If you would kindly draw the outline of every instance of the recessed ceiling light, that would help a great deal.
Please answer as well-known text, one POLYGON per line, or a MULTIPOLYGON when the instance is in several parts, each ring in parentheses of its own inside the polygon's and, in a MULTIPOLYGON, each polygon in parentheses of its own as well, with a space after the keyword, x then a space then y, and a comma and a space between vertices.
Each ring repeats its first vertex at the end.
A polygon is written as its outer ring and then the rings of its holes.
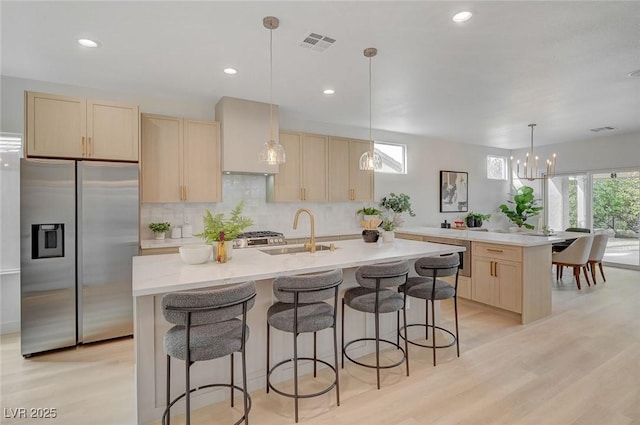
POLYGON ((472 12, 468 11, 461 11, 453 16, 452 20, 455 22, 459 23, 464 22, 468 20, 473 16, 472 12))
POLYGON ((237 74, 238 71, 234 68, 225 68, 223 71, 224 73, 229 75, 233 75, 237 74))
POLYGON ((628 74, 629 77, 640 77, 640 69, 633 71, 628 74))
POLYGON ((96 41, 89 39, 84 39, 84 38, 78 40, 78 43, 85 47, 94 48, 100 47, 100 43, 96 41))
POLYGON ((326 95, 331 95, 335 94, 335 90, 333 89, 326 89, 322 92, 326 95))

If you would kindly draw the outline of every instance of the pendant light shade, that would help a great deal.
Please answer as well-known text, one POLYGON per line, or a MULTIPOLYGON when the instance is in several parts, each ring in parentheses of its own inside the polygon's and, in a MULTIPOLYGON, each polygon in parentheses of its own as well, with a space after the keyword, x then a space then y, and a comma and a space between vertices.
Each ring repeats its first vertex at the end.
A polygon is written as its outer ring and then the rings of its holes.
POLYGON ((270 116, 270 136, 268 141, 263 146, 259 154, 259 162, 271 165, 278 165, 286 162, 286 155, 283 146, 275 140, 274 136, 273 113, 273 102, 272 98, 273 90, 273 39, 272 41, 273 30, 279 28, 279 21, 277 17, 268 16, 263 19, 263 24, 265 28, 269 29, 270 33, 270 116))
POLYGON ((372 69, 371 58, 377 55, 377 48, 368 48, 364 50, 364 56, 369 58, 369 150, 361 155, 359 162, 359 166, 360 170, 371 171, 380 170, 382 167, 382 157, 376 152, 372 136, 372 81, 372 69))

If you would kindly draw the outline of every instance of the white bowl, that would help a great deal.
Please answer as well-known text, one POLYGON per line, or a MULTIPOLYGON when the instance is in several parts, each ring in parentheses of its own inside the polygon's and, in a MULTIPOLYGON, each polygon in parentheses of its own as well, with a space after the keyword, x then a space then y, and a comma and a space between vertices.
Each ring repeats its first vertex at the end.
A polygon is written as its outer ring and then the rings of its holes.
POLYGON ((203 244, 190 244, 179 247, 179 251, 182 261, 188 264, 201 264, 206 262, 210 259, 212 251, 212 246, 203 244))

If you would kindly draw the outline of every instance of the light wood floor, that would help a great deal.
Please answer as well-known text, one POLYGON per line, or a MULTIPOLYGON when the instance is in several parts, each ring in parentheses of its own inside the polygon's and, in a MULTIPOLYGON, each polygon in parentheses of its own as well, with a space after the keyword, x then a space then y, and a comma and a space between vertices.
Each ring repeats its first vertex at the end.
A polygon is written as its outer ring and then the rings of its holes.
MULTIPOLYGON (((411 348, 411 377, 404 376, 404 369, 396 368, 383 372, 382 390, 375 390, 375 371, 348 364, 341 374, 341 407, 335 407, 335 391, 316 398, 301 401, 300 424, 326 425, 381 424, 411 425, 420 424, 456 424, 607 425, 640 424, 640 272, 606 268, 607 282, 578 292, 569 278, 561 285, 554 284, 552 316, 525 326, 517 324, 513 319, 466 303, 461 306, 461 358, 456 358, 454 348, 438 351, 438 367, 432 367, 430 350, 411 348)), ((131 338, 23 359, 19 354, 19 335, 13 334, 1 337, 1 424, 123 425, 135 423, 133 344, 131 338), (57 408, 57 419, 9 419, 7 410, 22 407, 57 408)), ((262 391, 254 391, 251 424, 264 425, 293 423, 293 400, 262 391)), ((192 420, 203 419, 206 424, 232 423, 228 419, 238 417, 238 409, 231 411, 226 402, 198 411, 192 420)), ((443 319, 451 316, 451 310, 444 307, 443 319)))

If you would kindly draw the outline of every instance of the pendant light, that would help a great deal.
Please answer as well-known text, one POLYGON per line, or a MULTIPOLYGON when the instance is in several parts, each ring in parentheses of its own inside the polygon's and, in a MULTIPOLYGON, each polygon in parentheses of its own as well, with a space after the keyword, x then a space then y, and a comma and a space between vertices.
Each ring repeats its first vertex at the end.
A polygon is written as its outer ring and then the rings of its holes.
MULTIPOLYGON (((545 171, 543 175, 541 166, 539 169, 539 157, 534 155, 533 142, 533 134, 536 123, 532 123, 528 125, 531 129, 531 137, 530 150, 526 155, 523 165, 523 174, 520 173, 520 160, 517 160, 515 174, 519 179, 532 181, 537 180, 541 180, 554 175, 556 166, 557 157, 555 153, 553 154, 552 158, 546 160, 545 171), (539 171, 541 175, 538 177, 539 171)), ((513 172, 513 156, 510 158, 512 174, 513 172)))
POLYGON ((371 171, 380 170, 382 167, 382 158, 375 150, 372 134, 372 100, 371 102, 372 94, 372 71, 371 58, 377 55, 377 48, 366 48, 364 51, 364 56, 369 58, 369 150, 361 155, 359 162, 359 166, 360 170, 366 170, 371 171))
POLYGON ((272 16, 263 17, 263 24, 265 28, 269 29, 270 33, 270 116, 270 135, 269 140, 263 146, 259 154, 259 162, 271 165, 278 165, 286 162, 286 156, 284 148, 280 143, 275 141, 274 135, 273 114, 273 101, 272 97, 273 91, 273 42, 272 40, 273 30, 279 28, 279 22, 278 18, 272 16))

